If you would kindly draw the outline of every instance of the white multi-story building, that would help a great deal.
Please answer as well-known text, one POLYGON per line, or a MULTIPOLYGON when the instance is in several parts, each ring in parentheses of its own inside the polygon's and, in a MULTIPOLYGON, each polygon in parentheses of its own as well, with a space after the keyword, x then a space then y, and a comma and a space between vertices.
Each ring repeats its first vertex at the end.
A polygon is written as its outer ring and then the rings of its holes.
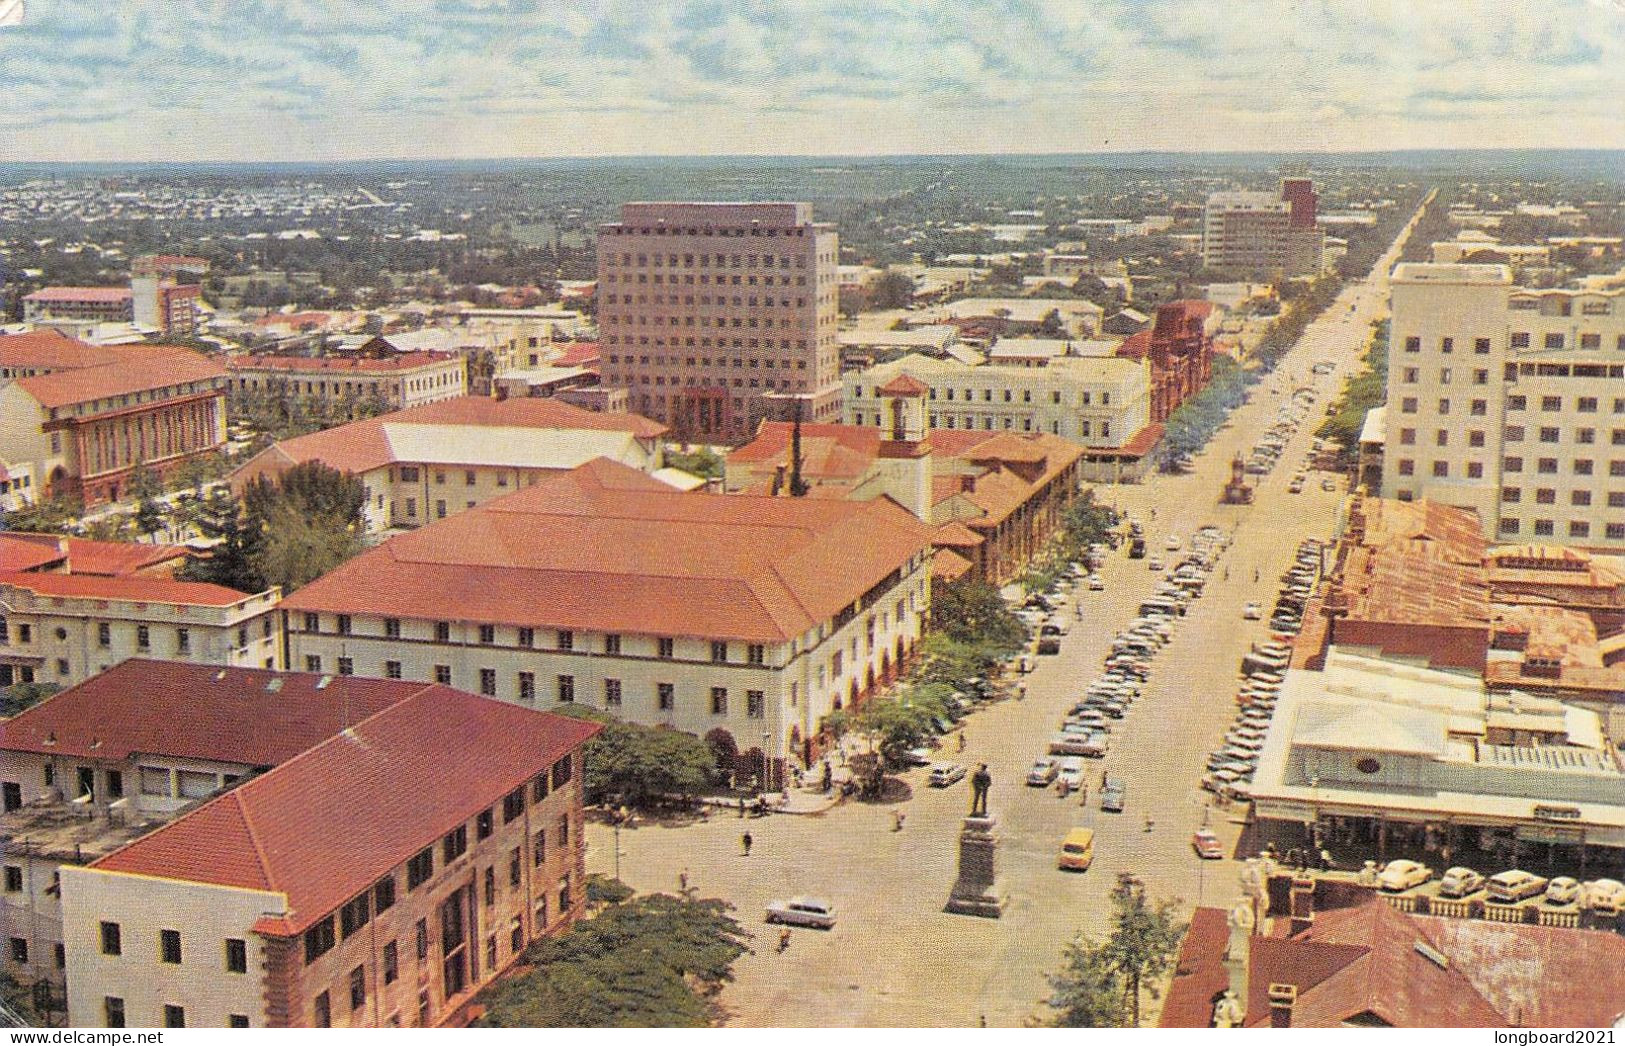
POLYGON ((536 707, 580 703, 605 709, 629 720, 704 734, 721 727, 733 736, 741 751, 759 747, 778 765, 788 754, 804 760, 814 751, 826 717, 896 677, 921 635, 929 599, 931 529, 889 498, 863 502, 679 493, 637 470, 600 459, 570 473, 389 540, 301 589, 284 603, 292 663, 307 670, 437 682, 536 707))
POLYGON ((1392 281, 1393 314, 1383 472, 1383 494, 1403 500, 1423 498, 1474 509, 1491 538, 1616 549, 1625 547, 1625 291, 1532 290, 1515 287, 1506 265, 1411 264, 1397 266, 1392 281))
MULTIPOLYGON (((953 360, 911 355, 899 360, 846 374, 843 400, 847 425, 884 426, 886 405, 878 390, 904 373, 927 386, 928 426, 933 430, 971 430, 1050 434, 1093 448, 1120 449, 1128 445, 1150 424, 1149 363, 1112 356, 1086 357, 1056 356, 1043 361, 1043 366, 989 364, 973 366, 953 360)), ((1000 346, 1021 346, 1025 341, 1002 341, 1000 346)))
POLYGON ((321 357, 250 355, 228 359, 229 387, 238 394, 252 392, 294 399, 311 399, 336 403, 382 402, 392 411, 467 395, 468 391, 467 361, 458 353, 419 351, 384 357, 349 356, 321 357))

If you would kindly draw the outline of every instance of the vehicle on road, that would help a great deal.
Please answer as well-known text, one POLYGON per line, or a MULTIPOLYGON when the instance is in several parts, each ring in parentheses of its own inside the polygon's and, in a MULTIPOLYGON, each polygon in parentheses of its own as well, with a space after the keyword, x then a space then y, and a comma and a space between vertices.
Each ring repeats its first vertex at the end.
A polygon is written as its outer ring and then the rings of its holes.
POLYGON ((1625 884, 1613 879, 1599 879, 1587 883, 1582 891, 1581 898, 1581 906, 1599 915, 1616 916, 1625 908, 1625 884))
POLYGON ((1485 882, 1485 876, 1467 867, 1457 866, 1447 870, 1441 878, 1438 892, 1442 897, 1457 898, 1466 897, 1483 889, 1485 882))
POLYGON ((929 784, 933 787, 942 788, 947 787, 964 778, 966 774, 966 769, 962 764, 950 763, 935 763, 931 768, 929 776, 929 784))
POLYGON ((767 904, 765 921, 772 924, 785 924, 824 929, 832 929, 836 922, 835 910, 830 902, 812 897, 795 897, 788 900, 774 900, 767 904))
MULTIPOLYGON (((1103 757, 1109 749, 1109 738, 1104 732, 1092 730, 1086 733, 1075 733, 1063 732, 1052 737, 1047 747, 1052 756, 1065 756, 1070 755, 1097 758, 1103 757)), ((1028 784, 1048 784, 1050 781, 1036 782, 1029 776, 1028 784)))
POLYGON ((906 766, 919 767, 928 766, 934 761, 932 750, 924 746, 911 749, 905 752, 902 760, 906 766))
POLYGON ((1183 541, 1178 535, 1170 534, 1166 539, 1164 548, 1168 551, 1177 551, 1182 547, 1183 541))
POLYGON ((1495 902, 1512 903, 1541 894, 1547 887, 1549 880, 1519 869, 1512 869, 1492 876, 1487 880, 1486 887, 1488 899, 1495 902))
POLYGON ((1559 876, 1550 880, 1545 891, 1544 903, 1551 905, 1562 905, 1573 904, 1578 900, 1581 888, 1580 884, 1576 879, 1566 876, 1559 876))
POLYGON ((1035 760, 1026 777, 1026 785, 1033 787, 1046 787, 1057 778, 1059 771, 1058 761, 1053 758, 1044 757, 1035 760))
POLYGON ((1336 490, 1336 481, 1330 477, 1323 479, 1321 486, 1323 491, 1331 492, 1336 490))
POLYGON ((1062 757, 1058 762, 1060 767, 1058 779, 1069 792, 1081 790, 1084 786, 1084 765, 1082 759, 1076 756, 1062 757))
POLYGON ((1051 635, 1040 638, 1036 648, 1036 653, 1040 655, 1058 655, 1060 651, 1060 641, 1059 636, 1051 635))
POLYGON ((1070 830, 1063 840, 1058 857, 1058 867, 1063 870, 1083 871, 1088 869, 1092 863, 1094 852, 1094 831, 1086 827, 1077 827, 1070 830))
POLYGON ((1244 606, 1242 614, 1244 620, 1259 620, 1262 616, 1262 609, 1257 602, 1248 601, 1244 606))
POLYGON ((1146 544, 1143 537, 1135 536, 1130 542, 1127 555, 1131 559, 1139 559, 1146 557, 1146 544))
POLYGON ((1090 574, 1087 579, 1086 586, 1089 591, 1103 591, 1105 588, 1105 583, 1102 577, 1098 574, 1090 574))
POLYGON ((1152 556, 1147 561, 1148 569, 1152 571, 1159 571, 1163 570, 1165 565, 1160 556, 1152 556))
POLYGON ((1287 488, 1289 493, 1294 495, 1299 494, 1304 490, 1304 480, 1299 478, 1293 478, 1289 483, 1287 488))
POLYGON ((1203 859, 1220 859, 1224 857, 1223 848, 1216 834, 1209 829, 1203 828, 1196 831, 1192 837, 1192 845, 1197 855, 1203 859))
POLYGON ((1105 779, 1101 789, 1100 802, 1100 810, 1107 812, 1123 812, 1126 804, 1126 784, 1120 777, 1108 775, 1105 779))
POLYGON ((1400 892, 1422 884, 1432 878, 1432 870, 1418 862, 1406 859, 1400 859, 1389 862, 1378 875, 1377 885, 1383 891, 1400 892))

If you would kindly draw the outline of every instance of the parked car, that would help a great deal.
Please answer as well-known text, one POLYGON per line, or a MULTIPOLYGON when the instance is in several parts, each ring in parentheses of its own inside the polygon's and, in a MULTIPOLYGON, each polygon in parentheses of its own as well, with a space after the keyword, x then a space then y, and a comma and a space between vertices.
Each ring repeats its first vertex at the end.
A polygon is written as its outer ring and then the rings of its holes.
POLYGON ((1259 603, 1250 601, 1244 605, 1242 616, 1246 620, 1259 620, 1262 616, 1262 610, 1259 603))
POLYGON ((1326 478, 1322 482, 1321 486, 1323 491, 1331 492, 1336 490, 1336 483, 1334 479, 1330 478, 1326 478))
POLYGON ((1154 556, 1148 557, 1147 564, 1149 571, 1160 571, 1164 569, 1164 563, 1160 556, 1154 556))
POLYGON ((966 776, 966 768, 958 763, 935 763, 931 768, 929 776, 929 784, 933 787, 948 787, 966 776))
POLYGON ((933 761, 933 754, 931 749, 926 747, 916 747, 905 752, 902 759, 905 765, 913 767, 929 766, 933 761))
POLYGON ((1084 766, 1082 759, 1076 756, 1067 756, 1059 760, 1059 768, 1058 780, 1063 783, 1069 791, 1077 791, 1085 787, 1083 770, 1084 766))
POLYGON ((1439 893, 1442 897, 1459 898, 1466 897, 1484 888, 1485 876, 1467 867, 1457 866, 1447 870, 1440 880, 1439 893))
POLYGON ((1094 852, 1094 831, 1086 827, 1078 827, 1070 830, 1063 841, 1058 858, 1058 867, 1063 870, 1083 871, 1088 869, 1092 863, 1094 852))
POLYGON ((1512 869, 1489 877, 1486 884, 1488 899, 1495 902, 1511 903, 1541 894, 1548 887, 1546 879, 1518 869, 1512 869))
POLYGON ((1573 904, 1578 900, 1581 888, 1580 884, 1576 879, 1566 876, 1558 876, 1550 880, 1546 888, 1544 900, 1547 905, 1562 905, 1573 904))
POLYGON ((1581 906, 1597 914, 1618 916, 1625 907, 1625 884, 1613 879, 1598 879, 1585 884, 1581 896, 1581 906))
POLYGON ((835 910, 830 902, 810 897, 795 897, 788 900, 773 900, 766 907, 766 922, 788 924, 823 929, 832 929, 836 922, 835 910))
POLYGON ((1088 575, 1086 585, 1089 591, 1103 591, 1105 588, 1105 583, 1102 577, 1097 573, 1088 575))
POLYGON ((1119 777, 1107 775, 1101 788, 1100 809, 1106 812, 1123 812, 1126 802, 1126 783, 1119 777))
POLYGON ((1178 551, 1182 546, 1182 539, 1177 535, 1170 534, 1165 541, 1165 549, 1168 551, 1178 551))
POLYGON ((1204 859, 1222 859, 1224 855, 1222 845, 1215 833, 1208 829, 1199 829, 1193 834, 1192 843, 1194 849, 1198 856, 1204 859))
POLYGON ((1026 777, 1027 786, 1040 787, 1046 787, 1055 780, 1059 772, 1058 762, 1054 758, 1045 757, 1035 760, 1026 777))
POLYGON ((1420 885, 1432 878, 1432 871, 1426 866, 1412 860, 1400 859, 1389 862, 1378 875, 1378 885, 1381 890, 1399 892, 1420 885))

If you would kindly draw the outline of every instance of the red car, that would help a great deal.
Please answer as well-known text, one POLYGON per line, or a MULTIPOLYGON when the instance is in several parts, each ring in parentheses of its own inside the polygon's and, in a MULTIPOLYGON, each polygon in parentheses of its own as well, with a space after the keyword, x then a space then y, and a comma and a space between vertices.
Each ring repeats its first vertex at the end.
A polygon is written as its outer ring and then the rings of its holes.
POLYGON ((1210 829, 1199 829, 1193 834, 1192 845, 1198 856, 1204 859, 1222 859, 1224 855, 1222 845, 1216 835, 1210 829))

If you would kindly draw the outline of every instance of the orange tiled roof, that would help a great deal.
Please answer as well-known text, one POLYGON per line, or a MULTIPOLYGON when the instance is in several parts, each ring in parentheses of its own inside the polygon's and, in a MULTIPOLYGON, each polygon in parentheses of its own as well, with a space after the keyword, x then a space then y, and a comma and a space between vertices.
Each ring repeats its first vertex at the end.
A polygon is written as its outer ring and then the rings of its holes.
POLYGON ((18 379, 15 383, 43 407, 52 408, 224 377, 225 370, 199 353, 177 346, 126 346, 120 348, 113 359, 106 363, 18 379))
POLYGON ((226 363, 230 370, 315 371, 339 371, 359 374, 392 373, 440 364, 461 358, 453 353, 430 351, 417 351, 381 358, 354 357, 308 357, 261 355, 232 356, 226 363))
POLYGON ((940 547, 963 548, 972 548, 984 544, 986 539, 957 520, 939 526, 932 534, 932 545, 940 547))
POLYGON ((266 766, 283 762, 359 720, 425 689, 429 684, 348 676, 332 677, 318 690, 321 675, 131 659, 57 694, 0 725, 0 750, 55 754, 68 757, 122 760, 136 753, 266 766))
POLYGON ((132 290, 128 287, 77 287, 55 286, 40 289, 25 296, 24 301, 45 302, 84 302, 117 303, 133 300, 132 290))
POLYGON ((839 611, 929 545, 930 529, 887 498, 861 502, 680 493, 631 468, 600 458, 571 472, 395 538, 357 557, 283 601, 288 610, 330 611, 631 633, 777 642, 797 636, 839 611))
POLYGON ((285 895, 289 910, 285 918, 259 920, 258 932, 296 935, 320 920, 412 856, 580 746, 600 729, 600 725, 432 685, 362 720, 352 727, 92 864, 100 870, 275 892, 285 895))
POLYGON ((89 345, 52 330, 42 330, 23 334, 0 335, 0 367, 53 370, 74 369, 101 365, 118 360, 118 350, 89 345))
POLYGON ((974 569, 974 564, 963 556, 949 549, 944 548, 936 551, 932 558, 932 576, 935 581, 950 582, 963 577, 974 569))
POLYGON ((146 602, 180 605, 226 607, 250 598, 247 594, 222 586, 199 582, 176 581, 165 577, 141 575, 108 576, 91 574, 7 571, 0 573, 0 583, 29 591, 36 595, 146 602))
POLYGON ((68 557, 65 539, 56 535, 4 532, 0 536, 0 572, 31 571, 43 568, 63 565, 68 557))
POLYGON ((931 389, 923 382, 905 373, 899 373, 896 377, 875 390, 877 395, 920 397, 926 396, 931 389))
POLYGON ((120 576, 138 574, 165 563, 175 564, 186 556, 187 548, 177 545, 100 541, 77 538, 66 538, 69 573, 81 575, 120 576))

